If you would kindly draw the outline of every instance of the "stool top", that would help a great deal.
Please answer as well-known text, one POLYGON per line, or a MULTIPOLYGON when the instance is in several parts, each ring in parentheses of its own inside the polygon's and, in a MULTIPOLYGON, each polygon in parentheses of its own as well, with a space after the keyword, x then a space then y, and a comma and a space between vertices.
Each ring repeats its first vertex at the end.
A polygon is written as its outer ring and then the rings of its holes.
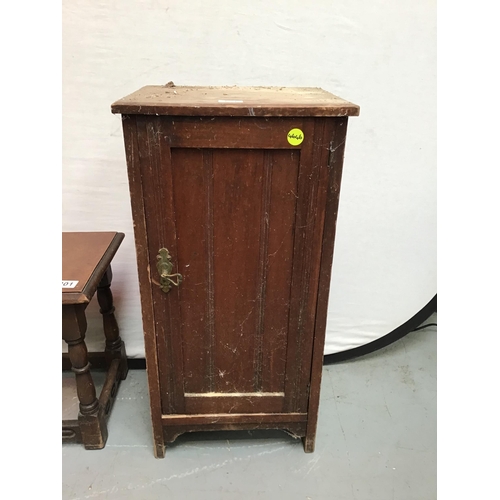
POLYGON ((124 237, 124 233, 110 232, 62 232, 62 304, 80 304, 90 302, 100 282, 112 260, 124 237))

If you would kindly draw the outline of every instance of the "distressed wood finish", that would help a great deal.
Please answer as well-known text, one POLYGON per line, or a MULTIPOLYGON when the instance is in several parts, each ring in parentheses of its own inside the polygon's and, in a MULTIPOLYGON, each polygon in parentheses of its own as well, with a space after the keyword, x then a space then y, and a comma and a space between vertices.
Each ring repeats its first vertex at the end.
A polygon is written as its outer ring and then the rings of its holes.
POLYGON ((309 418, 307 425, 306 434, 303 439, 305 452, 314 452, 319 401, 323 359, 323 350, 325 338, 327 313, 333 255, 342 171, 347 127, 347 118, 335 120, 332 140, 330 144, 330 153, 328 161, 329 168, 326 209, 324 213, 324 227, 320 265, 319 281, 314 330, 314 343, 310 382, 308 409, 309 418))
POLYGON ((131 201, 132 215, 134 223, 134 231, 141 303, 142 318, 145 343, 146 366, 150 393, 150 402, 154 448, 154 453, 157 458, 163 458, 165 449, 161 418, 162 413, 159 384, 159 365, 153 311, 152 290, 149 272, 148 241, 144 203, 145 194, 141 174, 137 127, 137 118, 133 116, 123 116, 122 122, 131 201))
POLYGON ((112 104, 112 113, 133 114, 187 116, 298 116, 357 116, 359 112, 359 107, 319 88, 257 87, 216 87, 176 86, 172 84, 161 86, 146 86, 112 104))
POLYGON ((156 457, 164 457, 165 445, 181 433, 199 430, 283 428, 303 438, 305 452, 313 451, 316 431, 328 297, 347 117, 357 115, 360 108, 319 89, 167 87, 146 87, 112 105, 112 111, 122 113, 136 241, 154 438, 156 457), (181 285, 162 292, 156 264, 160 248, 168 248, 173 266, 171 272, 183 275, 181 285), (292 146, 286 136, 293 128, 302 130, 304 142, 292 146))

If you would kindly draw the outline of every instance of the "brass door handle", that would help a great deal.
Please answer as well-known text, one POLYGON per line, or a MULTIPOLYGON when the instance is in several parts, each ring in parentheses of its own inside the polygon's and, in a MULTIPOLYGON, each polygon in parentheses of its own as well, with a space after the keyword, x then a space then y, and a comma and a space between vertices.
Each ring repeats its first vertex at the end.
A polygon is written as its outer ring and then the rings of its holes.
POLYGON ((160 276, 160 288, 163 292, 168 293, 172 286, 179 286, 182 281, 182 275, 179 273, 172 273, 173 266, 169 252, 167 248, 161 248, 157 256, 157 269, 160 276), (177 281, 172 280, 177 277, 177 281))

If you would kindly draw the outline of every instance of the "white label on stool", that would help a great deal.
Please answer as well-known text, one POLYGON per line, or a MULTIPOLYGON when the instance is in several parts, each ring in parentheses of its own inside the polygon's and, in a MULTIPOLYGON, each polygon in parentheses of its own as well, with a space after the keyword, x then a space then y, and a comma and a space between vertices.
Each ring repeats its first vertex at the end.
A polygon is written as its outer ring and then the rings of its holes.
POLYGON ((78 283, 78 281, 62 280, 62 288, 75 288, 75 287, 78 283))

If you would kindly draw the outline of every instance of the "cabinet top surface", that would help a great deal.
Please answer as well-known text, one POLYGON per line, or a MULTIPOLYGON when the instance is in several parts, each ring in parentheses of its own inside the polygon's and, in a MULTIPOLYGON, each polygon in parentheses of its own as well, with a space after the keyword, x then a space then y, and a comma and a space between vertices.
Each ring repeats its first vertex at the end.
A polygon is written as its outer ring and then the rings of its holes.
POLYGON ((301 88, 287 87, 259 87, 215 86, 206 87, 194 86, 176 86, 170 83, 162 86, 146 86, 112 104, 111 109, 113 113, 195 116, 353 116, 359 115, 359 107, 330 93, 319 88, 305 87, 301 88))

